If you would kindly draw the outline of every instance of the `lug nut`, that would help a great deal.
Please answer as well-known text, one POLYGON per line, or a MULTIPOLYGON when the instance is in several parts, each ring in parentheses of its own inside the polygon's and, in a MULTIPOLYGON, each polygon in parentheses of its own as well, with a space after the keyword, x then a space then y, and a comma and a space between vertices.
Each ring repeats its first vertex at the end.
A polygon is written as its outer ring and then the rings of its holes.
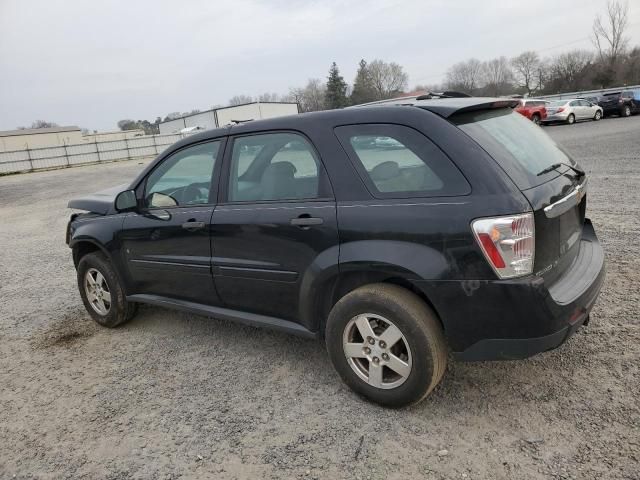
POLYGON ((371 337, 368 337, 367 339, 369 344, 373 345, 375 344, 375 340, 371 337))
POLYGON ((367 355, 369 355, 371 353, 371 349, 369 347, 365 347, 364 349, 364 353, 367 355))
POLYGON ((378 364, 379 362, 379 358, 377 357, 373 357, 373 359, 372 359, 375 364, 378 364))
POLYGON ((387 353, 383 353, 382 355, 382 359, 386 361, 390 360, 389 359, 389 355, 387 353))
POLYGON ((382 348, 386 348, 386 344, 385 342, 381 340, 379 343, 380 347, 382 348))

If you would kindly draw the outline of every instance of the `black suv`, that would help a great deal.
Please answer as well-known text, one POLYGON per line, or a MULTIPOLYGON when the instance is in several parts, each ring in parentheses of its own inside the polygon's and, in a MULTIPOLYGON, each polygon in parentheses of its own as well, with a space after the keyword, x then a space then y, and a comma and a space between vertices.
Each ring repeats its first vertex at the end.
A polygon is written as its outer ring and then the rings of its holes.
POLYGON ((584 173, 545 133, 512 109, 517 101, 479 98, 412 100, 408 105, 359 107, 250 122, 201 133, 178 142, 153 161, 131 184, 69 202, 69 207, 90 212, 71 216, 66 239, 73 252, 80 294, 90 315, 103 326, 114 327, 132 318, 140 302, 324 339, 334 368, 352 389, 381 404, 399 406, 419 401, 439 383, 445 371, 449 351, 460 360, 518 359, 557 347, 587 320, 604 280, 604 256, 590 221, 585 218, 586 180, 584 173))
POLYGON ((597 104, 602 107, 604 115, 619 115, 624 117, 628 117, 632 114, 640 112, 640 91, 625 90, 621 92, 609 93, 602 95, 597 104))

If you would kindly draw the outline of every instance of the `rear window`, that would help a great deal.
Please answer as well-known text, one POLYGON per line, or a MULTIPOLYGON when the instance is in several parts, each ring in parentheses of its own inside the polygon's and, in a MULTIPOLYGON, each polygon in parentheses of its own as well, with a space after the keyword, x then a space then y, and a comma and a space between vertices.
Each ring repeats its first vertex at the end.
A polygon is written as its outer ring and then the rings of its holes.
MULTIPOLYGON (((537 174, 554 163, 573 163, 565 152, 540 128, 524 117, 507 109, 472 112, 456 115, 450 119, 486 150, 500 165, 516 184, 522 190, 534 187, 543 183, 558 175, 557 171, 550 172, 539 176, 537 174)), ((564 167, 558 170, 563 171, 564 167)))

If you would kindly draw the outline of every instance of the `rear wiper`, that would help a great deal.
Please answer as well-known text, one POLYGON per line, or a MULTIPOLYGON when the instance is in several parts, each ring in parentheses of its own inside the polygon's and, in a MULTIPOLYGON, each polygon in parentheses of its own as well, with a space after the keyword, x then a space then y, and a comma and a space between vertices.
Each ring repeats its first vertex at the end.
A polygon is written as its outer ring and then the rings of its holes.
POLYGON ((584 176, 585 172, 579 168, 578 168, 567 163, 564 163, 560 162, 551 165, 538 173, 537 176, 540 176, 544 174, 548 173, 561 167, 561 166, 565 166, 571 169, 575 172, 576 172, 578 178, 584 176))

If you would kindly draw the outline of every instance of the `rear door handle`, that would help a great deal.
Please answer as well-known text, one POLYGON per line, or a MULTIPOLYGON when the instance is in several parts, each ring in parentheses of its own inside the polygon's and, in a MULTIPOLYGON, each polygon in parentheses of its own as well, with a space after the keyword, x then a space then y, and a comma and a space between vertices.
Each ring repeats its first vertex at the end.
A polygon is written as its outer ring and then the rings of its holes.
POLYGON ((197 221, 187 221, 181 225, 182 228, 188 231, 193 232, 199 230, 204 229, 205 225, 205 222, 197 221))
POLYGON ((324 224, 324 220, 322 218, 306 216, 302 216, 300 217, 291 219, 289 223, 293 226, 302 227, 302 228, 312 226, 324 224))

